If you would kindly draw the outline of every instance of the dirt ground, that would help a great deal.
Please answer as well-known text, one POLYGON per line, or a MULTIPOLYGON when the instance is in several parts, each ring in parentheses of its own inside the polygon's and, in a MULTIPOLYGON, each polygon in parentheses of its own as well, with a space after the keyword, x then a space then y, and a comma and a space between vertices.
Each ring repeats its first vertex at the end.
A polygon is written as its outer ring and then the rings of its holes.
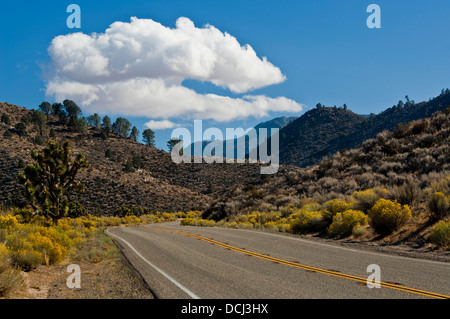
POLYGON ((67 279, 72 273, 67 271, 68 262, 53 266, 41 266, 29 272, 23 272, 24 282, 24 286, 13 295, 8 298, 13 299, 155 299, 147 285, 140 276, 128 263, 121 254, 120 258, 103 261, 98 263, 84 262, 76 263, 80 266, 81 274, 81 288, 69 288, 67 285, 67 279))

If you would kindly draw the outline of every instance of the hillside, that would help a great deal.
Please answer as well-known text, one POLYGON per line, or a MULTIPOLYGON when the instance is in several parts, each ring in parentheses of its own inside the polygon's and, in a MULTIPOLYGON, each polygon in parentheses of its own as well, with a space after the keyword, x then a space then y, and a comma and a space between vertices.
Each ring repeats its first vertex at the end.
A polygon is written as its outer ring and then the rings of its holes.
POLYGON ((280 130, 280 163, 286 165, 293 165, 304 167, 319 163, 322 158, 333 154, 341 150, 356 147, 366 140, 374 137, 383 130, 392 130, 400 123, 404 123, 431 116, 434 112, 443 110, 450 105, 450 91, 447 90, 437 97, 427 102, 416 103, 412 101, 402 102, 376 115, 364 116, 356 114, 349 110, 331 107, 321 107, 310 110, 294 121, 280 130))
MULTIPOLYGON (((78 201, 93 214, 111 214, 118 208, 124 206, 135 206, 147 208, 151 211, 166 211, 170 212, 203 209, 212 201, 213 197, 218 196, 234 185, 258 184, 261 180, 259 166, 255 164, 178 164, 173 163, 169 153, 133 141, 111 133, 109 138, 104 139, 97 129, 90 127, 87 134, 74 133, 68 130, 67 126, 59 123, 56 117, 50 116, 47 122, 47 130, 53 130, 56 135, 55 140, 59 142, 66 140, 71 141, 73 153, 80 152, 85 155, 90 164, 89 170, 80 172, 80 179, 86 186, 86 193, 69 195, 71 200, 78 201), (126 161, 134 161, 135 165, 135 172, 124 172, 126 161)), ((10 119, 10 124, 0 123, 0 206, 23 205, 22 187, 18 184, 17 175, 31 160, 30 153, 33 149, 40 149, 44 147, 35 141, 38 130, 31 124, 27 125, 28 136, 19 137, 14 126, 20 122, 24 115, 28 114, 32 111, 9 103, 0 103, 0 115, 7 114, 10 119), (8 130, 10 136, 4 136, 8 130)))
POLYGON ((312 202, 321 203, 334 198, 346 198, 355 192, 383 186, 388 189, 392 198, 402 197, 401 193, 410 193, 404 203, 411 204, 414 212, 424 212, 427 199, 426 190, 450 175, 450 107, 443 112, 437 112, 428 118, 399 125, 392 131, 384 130, 374 138, 364 141, 361 146, 348 150, 344 150, 322 160, 319 164, 304 168, 285 170, 280 168, 280 173, 259 186, 247 185, 232 189, 220 200, 214 202, 204 214, 205 218, 220 219, 229 216, 257 211, 280 211, 290 206, 299 207, 312 202))

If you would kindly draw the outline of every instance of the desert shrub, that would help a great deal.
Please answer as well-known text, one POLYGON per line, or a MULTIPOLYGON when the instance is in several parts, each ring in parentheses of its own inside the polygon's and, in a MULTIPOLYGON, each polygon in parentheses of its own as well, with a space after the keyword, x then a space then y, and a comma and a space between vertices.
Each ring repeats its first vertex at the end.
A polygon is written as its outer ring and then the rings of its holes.
POLYGON ((141 223, 148 224, 156 223, 160 221, 160 218, 153 214, 145 214, 147 215, 143 215, 139 216, 141 223))
POLYGON ((201 216, 203 214, 199 211, 190 211, 186 213, 186 217, 189 218, 196 218, 201 216))
POLYGON ((278 227, 276 223, 274 221, 271 221, 267 222, 263 224, 263 228, 269 230, 274 231, 278 231, 278 227))
POLYGON ((172 221, 177 219, 175 218, 177 218, 175 214, 165 212, 165 213, 162 214, 163 219, 166 221, 172 221))
POLYGON ((411 217, 411 211, 408 205, 402 205, 396 201, 387 200, 382 198, 380 198, 375 204, 368 212, 370 219, 370 224, 378 234, 385 235, 390 233, 406 223, 411 217))
POLYGON ((422 133, 429 125, 428 121, 426 120, 420 120, 422 121, 418 121, 414 122, 411 130, 412 134, 417 135, 422 133))
POLYGON ((335 199, 331 199, 323 204, 322 207, 322 214, 324 218, 324 220, 328 225, 332 223, 333 219, 333 218, 337 213, 341 213, 348 210, 349 209, 353 206, 353 203, 349 203, 341 200, 335 199))
POLYGON ((357 227, 364 226, 368 224, 368 216, 361 211, 355 210, 347 210, 341 213, 337 213, 333 218, 333 221, 328 229, 328 234, 333 237, 346 237, 352 234, 353 230, 357 227))
POLYGON ((264 212, 260 215, 262 215, 262 221, 261 221, 263 224, 269 222, 274 222, 281 218, 282 215, 281 212, 277 211, 271 211, 269 212, 264 212))
MULTIPOLYGON (((252 229, 254 228, 254 224, 253 224, 249 222, 241 222, 243 223, 238 223, 238 228, 243 229, 252 229)), ((215 224, 221 226, 219 225, 221 224, 217 223, 215 224)))
POLYGON ((215 226, 216 222, 214 220, 200 219, 196 222, 198 226, 207 227, 211 227, 215 226))
POLYGON ((87 209, 80 203, 76 201, 77 202, 70 202, 69 205, 69 210, 67 216, 68 217, 74 218, 82 216, 86 216, 88 213, 87 209))
POLYGON ((394 187, 391 192, 391 197, 398 200, 401 204, 406 205, 411 205, 418 201, 422 198, 422 191, 416 182, 411 178, 407 178, 405 182, 402 185, 394 187))
POLYGON ((429 238, 430 242, 437 246, 441 248, 448 247, 450 246, 450 222, 445 222, 441 221, 435 225, 429 238))
POLYGON ((121 218, 121 223, 127 225, 136 225, 141 223, 141 220, 137 217, 133 215, 129 215, 121 218))
POLYGON ((439 220, 444 218, 450 215, 450 195, 448 196, 441 192, 436 192, 431 198, 428 203, 428 207, 430 211, 430 217, 434 220, 439 220))
POLYGON ((357 225, 353 227, 352 231, 352 235, 355 237, 360 237, 366 234, 367 230, 365 226, 357 225))
POLYGON ((44 257, 41 253, 31 249, 21 249, 17 250, 12 250, 10 255, 12 262, 15 266, 20 268, 25 271, 29 271, 35 268, 39 265, 44 263, 44 257))
POLYGON ((306 233, 317 232, 321 231, 325 228, 324 219, 322 213, 318 211, 314 211, 312 212, 301 209, 300 211, 295 213, 290 216, 290 222, 289 222, 292 232, 301 234, 306 233))
POLYGON ((118 256, 119 251, 117 247, 114 243, 111 237, 105 235, 101 229, 96 229, 94 235, 84 241, 76 250, 72 251, 71 256, 71 260, 77 261, 86 260, 91 262, 96 263, 100 262, 106 259, 112 259, 118 256))
POLYGON ((0 229, 5 230, 3 231, 8 231, 15 227, 19 225, 19 223, 16 217, 8 214, 9 215, 0 215, 0 229))
POLYGON ((223 226, 224 226, 228 228, 235 228, 233 229, 239 228, 239 224, 233 221, 234 222, 225 222, 223 226))
POLYGON ((183 225, 197 226, 197 220, 192 218, 187 217, 183 219, 182 219, 180 223, 180 225, 185 226, 183 225))
POLYGON ((291 231, 291 227, 289 223, 283 222, 281 223, 277 223, 278 231, 281 232, 286 233, 284 232, 289 232, 291 231))
POLYGON ((388 193, 386 189, 378 187, 374 188, 356 192, 351 195, 355 198, 355 202, 353 206, 354 209, 363 211, 364 212, 368 212, 368 210, 372 208, 379 199, 387 197, 388 193))
POLYGON ((39 232, 28 234, 28 238, 27 238, 31 245, 33 250, 40 253, 42 256, 46 265, 53 264, 59 262, 64 258, 68 251, 67 247, 64 246, 48 237, 43 235, 39 232))
POLYGON ((2 260, 0 255, 0 298, 9 296, 9 294, 20 288, 23 284, 23 277, 19 270, 11 267, 6 260, 2 260))

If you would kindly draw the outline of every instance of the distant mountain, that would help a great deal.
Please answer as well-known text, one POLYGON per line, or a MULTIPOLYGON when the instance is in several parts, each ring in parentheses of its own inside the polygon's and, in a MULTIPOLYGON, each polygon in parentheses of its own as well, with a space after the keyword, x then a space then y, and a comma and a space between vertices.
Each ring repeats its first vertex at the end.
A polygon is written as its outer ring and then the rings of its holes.
POLYGON ((283 117, 278 117, 268 121, 257 124, 254 128, 258 131, 261 128, 268 128, 266 129, 272 128, 276 128, 281 129, 288 125, 298 118, 299 117, 291 117, 281 116, 283 117))
MULTIPOLYGON (((260 123, 253 127, 256 130, 258 142, 259 144, 259 129, 267 129, 267 134, 271 134, 271 129, 278 128, 276 129, 281 129, 294 121, 298 117, 290 117, 282 116, 260 123)), ((223 143, 223 157, 237 159, 237 144, 244 142, 245 144, 245 149, 244 156, 249 153, 249 145, 248 138, 245 136, 242 137, 236 138, 234 140, 234 152, 233 156, 231 150, 227 152, 226 145, 227 141, 225 140, 223 143)), ((195 146, 201 143, 202 145, 201 149, 203 154, 204 148, 212 141, 204 141, 200 142, 196 142, 191 144, 184 149, 186 153, 194 155, 202 155, 195 151, 195 146)), ((197 146, 198 150, 200 148, 197 146)), ((212 154, 215 155, 215 153, 212 154)))
POLYGON ((393 129, 400 123, 405 123, 430 116, 434 112, 443 110, 450 105, 450 92, 447 90, 437 97, 427 102, 416 103, 412 101, 406 101, 385 110, 377 115, 372 114, 368 116, 356 114, 349 110, 333 107, 318 107, 307 112, 280 130, 280 164, 304 167, 319 163, 325 156, 329 156, 341 150, 352 148, 361 144, 365 139, 374 138, 380 131, 393 129))

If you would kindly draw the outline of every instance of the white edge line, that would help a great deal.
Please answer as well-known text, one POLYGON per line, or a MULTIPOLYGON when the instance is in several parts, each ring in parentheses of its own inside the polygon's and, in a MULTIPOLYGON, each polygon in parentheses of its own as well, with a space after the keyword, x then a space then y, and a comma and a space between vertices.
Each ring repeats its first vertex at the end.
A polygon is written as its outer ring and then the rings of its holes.
POLYGON ((165 272, 161 269, 149 261, 143 256, 128 242, 124 239, 116 235, 110 233, 108 228, 107 230, 106 228, 106 233, 111 236, 115 238, 119 239, 129 246, 130 249, 144 261, 171 282, 191 297, 191 298, 196 299, 202 299, 196 295, 188 289, 178 282, 165 272))

